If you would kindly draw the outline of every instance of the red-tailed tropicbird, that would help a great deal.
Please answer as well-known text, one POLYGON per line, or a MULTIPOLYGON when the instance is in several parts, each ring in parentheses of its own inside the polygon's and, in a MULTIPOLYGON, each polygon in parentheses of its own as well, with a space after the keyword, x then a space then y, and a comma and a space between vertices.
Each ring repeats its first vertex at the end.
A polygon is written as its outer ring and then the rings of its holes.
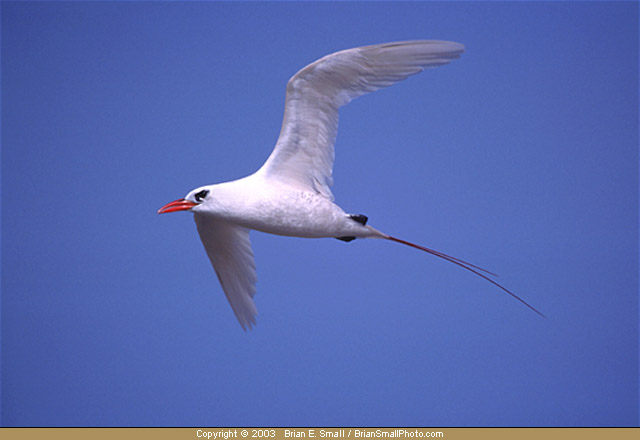
POLYGON ((490 278, 491 272, 449 255, 387 235, 367 225, 367 216, 348 214, 335 204, 331 189, 335 142, 338 124, 338 109, 361 95, 389 86, 427 68, 443 65, 459 57, 465 51, 462 44, 445 41, 404 41, 355 48, 330 54, 303 68, 288 81, 283 124, 275 148, 262 167, 252 175, 234 181, 200 187, 188 193, 185 198, 171 202, 158 210, 159 214, 180 211, 193 211, 198 232, 228 300, 243 330, 256 324, 257 311, 253 298, 256 291, 256 270, 249 235, 250 229, 278 235, 311 238, 329 237, 347 241, 359 238, 379 238, 401 243, 447 260, 472 272, 498 287, 540 315, 545 315, 490 278))

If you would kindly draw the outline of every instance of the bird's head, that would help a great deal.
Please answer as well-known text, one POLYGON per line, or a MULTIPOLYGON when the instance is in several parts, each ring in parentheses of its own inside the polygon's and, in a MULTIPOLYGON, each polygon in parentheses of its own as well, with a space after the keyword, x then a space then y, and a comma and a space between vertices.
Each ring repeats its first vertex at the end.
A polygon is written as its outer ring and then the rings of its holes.
POLYGON ((187 194, 184 198, 176 200, 167 204, 158 210, 157 213, 160 214, 181 211, 197 211, 199 206, 203 205, 209 200, 211 191, 209 186, 205 186, 193 190, 187 194))

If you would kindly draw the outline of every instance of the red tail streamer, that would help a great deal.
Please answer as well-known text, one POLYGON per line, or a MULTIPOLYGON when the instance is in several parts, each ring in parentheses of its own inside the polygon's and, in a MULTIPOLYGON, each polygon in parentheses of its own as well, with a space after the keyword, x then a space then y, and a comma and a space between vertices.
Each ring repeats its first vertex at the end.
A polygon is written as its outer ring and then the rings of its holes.
POLYGON ((487 270, 464 261, 455 257, 450 256, 441 252, 425 247, 400 239, 390 236, 386 236, 387 239, 399 243, 415 248, 453 263, 465 269, 486 280, 499 288, 523 304, 531 310, 543 318, 547 318, 545 315, 519 297, 509 290, 480 272, 481 271, 493 276, 497 276, 497 275, 487 270))

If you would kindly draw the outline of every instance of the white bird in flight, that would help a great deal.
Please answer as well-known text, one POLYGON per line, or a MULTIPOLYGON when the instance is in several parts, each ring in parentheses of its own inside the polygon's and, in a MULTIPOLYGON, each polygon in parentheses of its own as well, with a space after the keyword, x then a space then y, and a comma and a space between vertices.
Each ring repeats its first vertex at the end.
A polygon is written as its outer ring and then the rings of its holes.
POLYGON ((391 85, 428 68, 444 65, 459 57, 465 51, 462 44, 445 41, 404 41, 348 49, 328 55, 303 68, 288 81, 283 123, 275 148, 262 167, 255 173, 237 180, 199 187, 188 193, 185 198, 169 203, 158 210, 159 214, 180 211, 192 211, 203 244, 229 302, 240 324, 245 330, 256 324, 257 309, 253 299, 256 292, 256 272, 249 232, 255 230, 278 235, 308 238, 336 238, 347 242, 359 238, 373 238, 384 239, 408 245, 444 259, 464 268, 492 283, 540 315, 545 315, 487 276, 495 274, 452 256, 390 236, 368 225, 366 215, 349 214, 335 204, 331 190, 334 147, 338 125, 338 109, 357 97, 391 85))

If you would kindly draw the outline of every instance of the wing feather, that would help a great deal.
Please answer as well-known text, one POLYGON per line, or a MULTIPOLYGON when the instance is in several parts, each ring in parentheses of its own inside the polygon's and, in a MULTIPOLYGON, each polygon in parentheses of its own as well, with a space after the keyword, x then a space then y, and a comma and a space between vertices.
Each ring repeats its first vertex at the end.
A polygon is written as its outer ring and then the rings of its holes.
POLYGON ((307 66, 294 75, 287 84, 284 117, 280 135, 274 150, 260 171, 268 177, 321 194, 332 200, 333 196, 331 192, 334 148, 338 124, 338 109, 357 97, 391 85, 427 68, 446 64, 460 56, 464 49, 462 44, 444 41, 428 41, 424 40, 388 43, 345 50, 328 55, 307 66))
POLYGON ((257 309, 253 300, 256 290, 255 284, 257 280, 255 264, 248 229, 222 221, 199 215, 194 215, 195 222, 203 245, 217 275, 224 292, 240 324, 244 330, 252 328, 256 323, 257 309))

